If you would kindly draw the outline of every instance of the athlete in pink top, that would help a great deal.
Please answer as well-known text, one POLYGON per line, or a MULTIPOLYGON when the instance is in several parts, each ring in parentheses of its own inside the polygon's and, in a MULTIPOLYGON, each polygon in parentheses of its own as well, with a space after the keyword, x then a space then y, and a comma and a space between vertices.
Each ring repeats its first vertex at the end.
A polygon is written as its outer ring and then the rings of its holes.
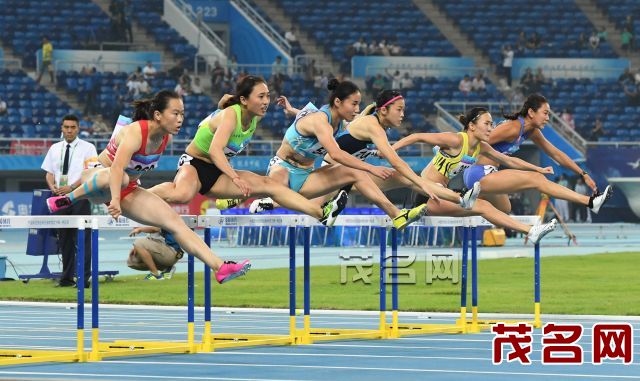
POLYGON ((245 274, 251 267, 250 261, 246 260, 239 264, 230 261, 224 262, 209 250, 206 244, 187 226, 179 215, 162 199, 145 189, 138 186, 138 179, 147 171, 155 168, 160 156, 172 135, 177 134, 184 120, 184 107, 181 97, 173 91, 164 90, 157 93, 153 98, 134 101, 134 109, 133 123, 123 126, 117 126, 107 148, 98 157, 99 164, 83 171, 83 184, 67 195, 52 197, 47 200, 47 205, 52 213, 65 208, 80 199, 89 199, 94 203, 108 202, 108 212, 116 220, 121 214, 143 224, 159 227, 171 233, 182 248, 205 263, 215 271, 217 282, 223 283, 245 274))

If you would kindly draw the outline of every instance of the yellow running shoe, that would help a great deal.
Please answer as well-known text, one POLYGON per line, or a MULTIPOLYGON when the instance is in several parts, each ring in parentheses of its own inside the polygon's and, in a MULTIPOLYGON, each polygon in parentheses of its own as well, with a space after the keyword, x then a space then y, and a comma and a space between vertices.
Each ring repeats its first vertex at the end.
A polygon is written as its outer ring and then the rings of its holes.
POLYGON ((393 224, 396 229, 401 230, 403 229, 411 223, 419 219, 427 213, 427 205, 428 204, 424 203, 412 209, 402 209, 401 214, 393 219, 393 224))
POLYGON ((229 209, 235 207, 243 202, 243 200, 241 199, 217 199, 215 202, 216 208, 219 210, 224 210, 229 209))

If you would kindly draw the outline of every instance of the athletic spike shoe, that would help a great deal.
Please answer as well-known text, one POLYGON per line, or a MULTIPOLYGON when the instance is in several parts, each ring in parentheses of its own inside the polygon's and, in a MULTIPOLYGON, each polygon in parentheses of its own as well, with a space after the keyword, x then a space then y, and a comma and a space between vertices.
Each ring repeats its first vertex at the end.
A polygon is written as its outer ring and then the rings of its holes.
POLYGON ((323 216, 320 220, 322 224, 329 227, 333 226, 339 214, 343 211, 347 204, 348 198, 348 194, 345 190, 340 190, 334 198, 327 202, 322 206, 323 216))
POLYGON ((531 240, 533 244, 537 244, 541 239, 556 228, 557 224, 557 220, 554 218, 549 222, 545 224, 540 224, 532 226, 527 236, 531 240))
POLYGON ((602 206, 611 198, 612 194, 612 188, 609 184, 603 192, 597 194, 593 196, 591 196, 590 205, 592 205, 590 209, 593 213, 597 214, 602 206))
POLYGON ((237 206, 243 202, 243 200, 241 199, 218 199, 215 201, 216 209, 220 210, 224 210, 236 207, 237 206))
POLYGON ((72 204, 71 200, 66 196, 59 196, 49 197, 46 201, 47 206, 50 213, 54 213, 67 208, 71 206, 72 204))
POLYGON ((245 275, 251 268, 251 264, 248 259, 239 264, 235 262, 231 261, 225 261, 223 265, 219 269, 216 273, 215 276, 218 283, 222 284, 241 276, 245 275))
POLYGON ((273 210, 274 208, 274 203, 272 199, 270 198, 264 198, 260 199, 257 199, 253 201, 250 205, 249 209, 249 213, 252 214, 260 213, 269 210, 273 210))
POLYGON ((401 230, 413 222, 419 219, 427 213, 427 205, 428 204, 424 203, 410 210, 406 209, 401 209, 401 214, 393 219, 393 224, 396 229, 401 230))
POLYGON ((163 275, 163 273, 161 273, 158 275, 156 275, 150 272, 144 278, 144 280, 160 281, 165 279, 163 275))
POLYGON ((162 277, 167 280, 172 279, 173 275, 174 274, 176 270, 176 266, 175 265, 170 268, 171 269, 166 270, 161 273, 162 277))
POLYGON ((476 182, 471 189, 469 189, 462 195, 460 204, 463 208, 468 210, 472 209, 474 204, 481 192, 480 182, 476 182))

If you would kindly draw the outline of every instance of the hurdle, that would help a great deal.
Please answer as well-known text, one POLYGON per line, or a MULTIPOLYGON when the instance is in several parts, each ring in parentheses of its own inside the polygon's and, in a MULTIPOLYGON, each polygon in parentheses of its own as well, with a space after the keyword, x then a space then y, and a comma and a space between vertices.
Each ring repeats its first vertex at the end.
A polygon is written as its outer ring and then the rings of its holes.
MULTIPOLYGON (((45 362, 82 362, 87 361, 87 354, 84 348, 84 287, 78 287, 77 291, 76 338, 76 350, 43 350, 21 349, 0 349, 0 365, 14 365, 45 362)), ((85 232, 87 221, 83 218, 64 216, 2 216, 0 220, 0 229, 21 229, 44 228, 78 228, 78 242, 84 242, 85 232)), ((84 245, 78 245, 76 268, 80 276, 84 277, 84 245)), ((83 279, 79 279, 77 283, 83 285, 83 279)))
POLYGON ((390 221, 386 216, 372 215, 362 215, 356 216, 340 215, 333 226, 363 226, 378 227, 380 235, 380 320, 378 329, 352 329, 330 328, 311 328, 311 297, 310 282, 311 278, 310 265, 310 226, 321 226, 316 220, 308 216, 302 216, 304 223, 303 227, 304 247, 303 265, 304 275, 304 320, 303 329, 297 331, 298 344, 311 344, 318 341, 362 339, 382 339, 387 338, 386 319, 386 290, 384 274, 385 270, 384 264, 386 257, 386 235, 390 221))
POLYGON ((296 283, 295 249, 296 245, 296 227, 300 222, 301 216, 295 215, 245 215, 239 216, 231 215, 209 216, 211 215, 198 216, 198 226, 204 228, 205 243, 211 248, 211 232, 213 227, 235 227, 250 226, 254 227, 273 226, 284 226, 288 228, 289 250, 289 263, 290 279, 289 283, 290 305, 289 335, 234 333, 212 333, 211 318, 211 271, 208 266, 204 265, 204 330, 200 347, 200 351, 209 352, 224 348, 245 347, 268 345, 292 345, 297 343, 296 324, 296 283))
MULTIPOLYGON (((75 351, 59 351, 16 349, 0 349, 0 365, 9 365, 44 362, 76 362, 97 361, 108 357, 164 353, 194 353, 197 349, 194 339, 194 290, 193 257, 189 255, 188 309, 187 342, 135 341, 122 340, 111 342, 99 342, 99 281, 92 282, 91 316, 92 320, 91 345, 90 351, 85 351, 85 318, 84 287, 77 287, 77 334, 75 351)), ((129 229, 143 225, 122 216, 117 221, 109 216, 10 216, 0 218, 0 229, 56 228, 78 228, 78 242, 84 242, 85 229, 92 228, 92 279, 97 280, 99 272, 99 232, 101 228, 113 230, 129 229)), ((78 245, 78 251, 76 256, 77 284, 84 285, 84 256, 86 255, 84 245, 78 245)), ((191 229, 197 226, 196 216, 181 216, 191 229)))
MULTIPOLYGON (((187 338, 186 342, 140 340, 119 340, 111 342, 101 342, 99 338, 99 310, 98 306, 99 294, 98 282, 92 282, 92 343, 88 361, 99 361, 105 358, 127 356, 133 356, 153 354, 178 353, 195 353, 198 349, 194 336, 195 329, 194 324, 195 307, 194 286, 194 259, 192 255, 188 255, 188 280, 187 291, 188 295, 187 318, 187 338)), ((98 246, 99 228, 114 230, 130 229, 140 226, 145 226, 125 217, 120 217, 117 221, 109 216, 95 216, 90 219, 93 234, 92 241, 92 277, 98 273, 98 246)), ((197 216, 183 215, 182 218, 186 225, 193 229, 197 227, 197 216)), ((82 284, 80 278, 77 283, 82 284)))
MULTIPOLYGON (((439 333, 448 333, 452 334, 461 333, 476 333, 498 322, 515 322, 507 320, 480 320, 478 314, 478 269, 477 246, 477 226, 494 226, 490 222, 479 216, 472 217, 424 217, 412 224, 412 226, 439 227, 463 227, 462 241, 460 312, 459 317, 454 324, 403 324, 398 321, 399 300, 397 277, 397 232, 393 228, 391 245, 392 251, 392 298, 393 302, 392 311, 392 323, 387 325, 388 338, 396 338, 408 335, 419 335, 439 333), (468 319, 468 313, 467 304, 469 240, 471 240, 471 294, 472 298, 471 313, 471 319, 468 319)), ((534 247, 534 319, 531 323, 537 328, 542 327, 540 301, 541 297, 540 286, 540 247, 537 243, 534 247)), ((527 224, 537 224, 540 220, 539 216, 511 216, 518 221, 527 224)))

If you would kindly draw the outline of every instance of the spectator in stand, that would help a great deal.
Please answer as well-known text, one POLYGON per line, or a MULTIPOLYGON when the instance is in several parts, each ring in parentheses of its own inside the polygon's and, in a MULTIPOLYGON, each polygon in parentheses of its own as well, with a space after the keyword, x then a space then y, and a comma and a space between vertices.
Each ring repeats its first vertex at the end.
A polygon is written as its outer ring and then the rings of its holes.
POLYGON ((599 30, 597 36, 598 34, 598 36, 600 43, 603 43, 607 41, 608 35, 607 31, 605 26, 602 26, 599 30))
POLYGON ((92 132, 92 135, 108 137, 112 131, 112 129, 106 124, 102 115, 98 114, 95 118, 93 124, 91 128, 92 132))
POLYGON ((570 109, 566 108, 565 108, 561 114, 561 119, 567 123, 571 128, 575 130, 575 121, 570 109))
POLYGON ((306 60, 304 64, 303 65, 303 77, 306 89, 307 88, 309 88, 313 86, 315 75, 316 77, 316 71, 315 65, 316 61, 313 59, 309 59, 311 60, 306 60))
POLYGON ((100 79, 98 78, 97 71, 94 66, 90 71, 88 71, 84 78, 84 88, 85 106, 83 112, 84 115, 93 115, 97 113, 96 108, 97 96, 99 91, 100 85, 100 79))
POLYGON ((283 63, 282 58, 281 56, 277 56, 275 60, 272 65, 272 79, 273 81, 275 77, 282 77, 281 80, 283 80, 286 75, 287 68, 285 64, 283 63))
POLYGON ((367 53, 367 44, 363 37, 361 36, 358 41, 357 41, 352 45, 355 51, 356 56, 357 55, 366 55, 367 53))
POLYGON ((463 93, 463 95, 467 96, 471 91, 472 87, 472 82, 469 76, 470 75, 465 75, 463 79, 459 82, 458 90, 463 93))
POLYGON ((386 41, 387 40, 383 39, 379 42, 378 47, 378 49, 381 55, 388 56, 390 56, 390 52, 386 41))
POLYGON ((138 98, 140 95, 140 85, 139 87, 140 82, 138 81, 138 77, 135 73, 129 76, 129 77, 126 84, 128 91, 127 95, 131 98, 138 98))
POLYGON ((221 89, 222 85, 225 75, 225 70, 217 60, 214 64, 214 67, 211 73, 211 82, 212 92, 214 97, 218 97, 221 93, 221 89))
POLYGON ((385 78, 379 73, 375 76, 375 78, 372 84, 372 91, 373 95, 380 93, 383 89, 387 87, 385 78))
POLYGON ((152 91, 151 87, 147 81, 142 77, 138 77, 137 79, 138 81, 138 85, 140 94, 142 97, 146 97, 150 95, 151 95, 152 91))
POLYGON ((182 79, 176 84, 174 90, 179 96, 184 97, 190 95, 190 85, 184 78, 180 78, 182 79))
POLYGON ((316 99, 319 98, 322 93, 322 92, 325 87, 322 86, 324 77, 324 73, 321 69, 314 77, 314 81, 313 85, 314 89, 314 95, 316 99))
POLYGON ((592 50, 592 51, 596 51, 598 48, 600 43, 600 39, 596 30, 593 30, 590 37, 589 38, 589 45, 592 50))
POLYGON ((590 142, 591 141, 598 141, 604 134, 603 125, 600 117, 597 117, 594 123, 594 126, 589 137, 590 142))
MULTIPOLYGON (((554 200, 554 204, 558 212, 560 218, 565 222, 569 222, 570 218, 569 207, 569 202, 563 199, 555 198, 554 200)), ((557 184, 562 186, 569 189, 569 182, 566 178, 564 174, 561 174, 557 179, 557 184)))
POLYGON ((132 23, 133 8, 131 0, 124 0, 123 6, 123 10, 122 23, 124 35, 127 42, 131 43, 133 42, 132 23))
POLYGON ((188 70, 186 69, 185 69, 179 80, 179 81, 183 83, 183 87, 186 86, 190 87, 192 83, 192 78, 190 75, 188 70))
POLYGON ((400 70, 395 70, 394 74, 390 73, 389 68, 388 68, 384 70, 391 81, 391 88, 393 89, 397 89, 401 88, 401 86, 400 82, 402 77, 399 71, 400 70))
POLYGON ((533 32, 527 44, 527 48, 533 50, 535 50, 541 48, 543 44, 541 37, 539 36, 537 32, 533 32))
POLYGON ((397 38, 394 37, 394 39, 392 43, 391 43, 389 47, 390 53, 393 56, 398 56, 402 55, 402 49, 400 45, 398 43, 397 38))
POLYGON ((3 116, 7 114, 8 113, 8 109, 7 104, 1 97, 0 99, 0 116, 3 116))
POLYGON ((400 88, 404 91, 408 89, 412 89, 415 86, 413 80, 410 75, 409 72, 405 72, 403 77, 401 80, 400 84, 400 88))
POLYGON ((623 90, 627 98, 629 106, 640 106, 640 94, 638 86, 635 82, 630 81, 623 84, 623 90))
POLYGON ((473 92, 482 93, 486 91, 486 84, 483 77, 483 73, 479 70, 476 75, 473 79, 471 83, 471 89, 473 92))
POLYGON ((52 84, 54 83, 54 75, 52 63, 53 47, 47 36, 42 37, 42 58, 40 70, 37 78, 36 83, 40 83, 42 76, 45 71, 48 71, 50 75, 50 79, 52 84))
POLYGON ((195 77, 192 84, 191 89, 192 94, 196 95, 200 95, 203 94, 203 90, 200 83, 200 79, 197 77, 195 77))
POLYGON ((629 67, 628 66, 620 76, 619 75, 618 82, 622 84, 623 84, 626 82, 635 82, 634 76, 631 71, 629 67))
POLYGON ((157 71, 153 65, 151 61, 147 61, 147 65, 143 68, 142 73, 144 78, 147 82, 151 83, 157 74, 157 71))
MULTIPOLYGON (((577 204, 573 207, 575 207, 575 212, 576 222, 583 222, 590 223, 592 222, 591 211, 587 206, 577 204), (581 219, 584 215, 584 220, 581 219)), ((574 190, 577 193, 589 196, 591 195, 590 189, 586 185, 582 177, 578 177, 575 185, 574 190)))
POLYGON ((633 31, 634 27, 633 15, 631 14, 627 15, 627 16, 623 25, 623 31, 626 27, 629 31, 633 31))
POLYGON ((286 40, 291 44, 292 49, 301 49, 300 44, 297 39, 296 34, 295 35, 296 29, 292 27, 292 30, 287 31, 284 36, 286 40))
POLYGON ((236 55, 232 55, 228 64, 228 71, 231 78, 235 80, 239 73, 238 68, 237 56, 236 55))
POLYGON ((524 55, 522 54, 526 53, 528 42, 525 31, 520 31, 518 39, 516 43, 516 50, 519 54, 524 55))
POLYGON ((366 54, 369 55, 379 55, 378 46, 377 42, 374 40, 373 39, 369 45, 368 45, 366 54))
POLYGON ((183 61, 177 61, 174 66, 171 67, 168 71, 168 76, 172 79, 177 81, 184 71, 184 68, 183 61))
POLYGON ((543 72, 543 71, 542 67, 538 67, 535 74, 533 82, 533 85, 530 92, 533 93, 539 93, 542 91, 542 87, 548 82, 543 72))
POLYGON ((626 52, 630 52, 632 50, 633 46, 633 37, 634 37, 631 31, 632 29, 625 27, 622 32, 621 35, 621 46, 622 50, 626 52))
POLYGON ((503 75, 507 77, 507 82, 508 86, 512 87, 512 76, 511 72, 513 63, 514 56, 514 52, 509 44, 506 44, 502 50, 502 54, 503 58, 502 67, 503 75))
POLYGON ((578 36, 578 40, 575 41, 575 45, 576 49, 581 50, 587 47, 588 42, 587 39, 587 35, 586 37, 583 31, 582 33, 581 31, 580 36, 578 36))
POLYGON ((524 94, 530 94, 534 91, 531 90, 535 87, 535 79, 533 74, 531 68, 526 68, 525 73, 521 78, 520 81, 520 86, 524 94))

